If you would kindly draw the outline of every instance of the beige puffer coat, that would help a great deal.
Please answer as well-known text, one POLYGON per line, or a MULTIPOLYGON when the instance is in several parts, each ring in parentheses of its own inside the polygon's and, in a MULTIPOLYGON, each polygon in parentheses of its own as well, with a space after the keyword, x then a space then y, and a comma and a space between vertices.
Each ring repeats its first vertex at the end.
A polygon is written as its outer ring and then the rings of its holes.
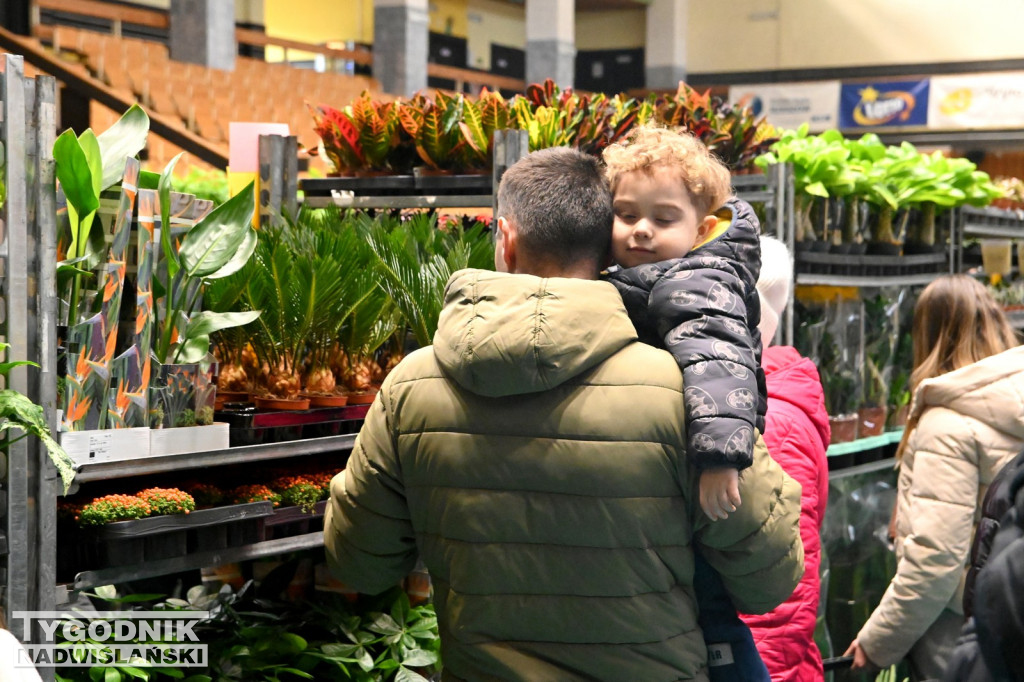
POLYGON ((699 543, 740 609, 763 613, 788 597, 802 573, 803 553, 799 533, 800 487, 759 447, 741 479, 743 505, 726 520, 710 523, 700 511, 695 494, 697 478, 686 457, 681 373, 671 355, 638 342, 616 289, 607 282, 511 275, 471 270, 458 272, 450 280, 434 346, 412 353, 389 376, 369 412, 345 471, 334 478, 325 526, 328 560, 338 578, 361 592, 376 593, 395 585, 421 556, 432 575, 446 680, 705 680, 706 647, 696 621, 692 542, 699 543))
POLYGON ((857 637, 870 661, 885 668, 899 661, 946 608, 962 613, 962 594, 969 552, 980 516, 981 501, 994 475, 1024 447, 1024 347, 1018 347, 921 383, 912 402, 911 415, 921 415, 900 464, 896 529, 897 573, 879 604, 857 637))

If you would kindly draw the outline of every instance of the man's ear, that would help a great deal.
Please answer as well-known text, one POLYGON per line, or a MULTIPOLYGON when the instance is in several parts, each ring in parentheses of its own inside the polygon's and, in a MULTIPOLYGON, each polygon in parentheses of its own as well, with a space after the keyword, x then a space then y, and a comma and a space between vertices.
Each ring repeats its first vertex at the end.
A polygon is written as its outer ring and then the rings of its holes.
POLYGON ((716 215, 708 215, 698 224, 697 243, 699 244, 706 240, 711 235, 719 220, 716 215))
POLYGON ((500 272, 515 273, 517 261, 517 231, 514 225, 504 217, 498 217, 497 226, 498 231, 495 252, 495 267, 500 272))

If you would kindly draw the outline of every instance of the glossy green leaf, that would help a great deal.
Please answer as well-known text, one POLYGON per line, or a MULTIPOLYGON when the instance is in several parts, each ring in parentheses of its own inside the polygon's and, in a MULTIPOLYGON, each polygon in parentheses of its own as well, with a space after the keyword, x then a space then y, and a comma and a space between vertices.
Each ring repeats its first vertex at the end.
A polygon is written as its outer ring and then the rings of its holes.
POLYGON ((209 335, 192 334, 182 343, 173 344, 170 349, 168 355, 169 361, 178 364, 191 364, 198 363, 204 359, 209 352, 210 346, 210 339, 209 335))
POLYGON ((190 230, 182 241, 179 251, 180 263, 190 277, 206 277, 212 275, 229 263, 247 238, 247 233, 251 228, 251 223, 254 211, 254 183, 250 183, 243 191, 215 209, 190 230))
POLYGON ((220 313, 204 311, 195 315, 189 320, 186 332, 187 336, 198 335, 206 335, 224 329, 246 325, 256 320, 260 315, 260 311, 255 311, 220 313))
POLYGON ((95 135, 91 129, 88 129, 79 136, 79 142, 88 162, 94 192, 98 198, 103 188, 102 185, 103 161, 99 144, 95 135))
POLYGON ((91 170, 88 159, 78 139, 70 129, 59 135, 54 144, 53 155, 56 167, 56 176, 69 203, 75 210, 79 218, 95 211, 99 205, 99 197, 94 188, 91 170))
POLYGON ((142 170, 139 174, 138 185, 139 189, 158 190, 161 174, 151 171, 142 170))
POLYGON ((258 237, 256 230, 250 229, 245 232, 245 237, 232 258, 219 270, 207 277, 212 280, 224 278, 233 274, 242 269, 249 260, 257 244, 258 237))
POLYGON ((149 130, 149 117, 138 104, 133 104, 117 122, 97 138, 102 153, 103 167, 101 190, 110 187, 122 180, 127 157, 134 157, 145 147, 149 130))
POLYGON ((161 247, 165 260, 169 280, 173 279, 180 268, 178 256, 173 246, 171 239, 170 213, 171 207, 170 195, 172 185, 173 169, 184 153, 184 151, 175 156, 165 167, 160 176, 158 183, 158 193, 161 216, 161 224, 160 235, 161 247))

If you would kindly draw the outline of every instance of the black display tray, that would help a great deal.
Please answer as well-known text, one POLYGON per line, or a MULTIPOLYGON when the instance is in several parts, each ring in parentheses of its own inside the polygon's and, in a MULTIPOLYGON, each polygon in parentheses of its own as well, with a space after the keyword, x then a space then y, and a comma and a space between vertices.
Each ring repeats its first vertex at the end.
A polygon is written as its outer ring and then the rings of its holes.
POLYGON ((282 507, 274 510, 273 514, 264 520, 263 528, 264 532, 263 540, 271 540, 314 532, 323 531, 324 517, 328 501, 324 500, 317 503, 312 512, 307 512, 297 506, 282 507))
POLYGON ((215 421, 229 423, 230 447, 291 441, 303 439, 357 433, 369 408, 368 405, 320 408, 298 411, 276 411, 258 410, 251 406, 240 405, 236 408, 231 404, 215 414, 215 421))
POLYGON ((58 579, 71 580, 76 572, 116 566, 134 565, 149 561, 173 558, 200 551, 231 548, 259 542, 263 534, 262 525, 264 519, 271 516, 274 510, 271 502, 262 501, 250 503, 198 510, 187 514, 165 515, 112 523, 94 528, 84 528, 68 525, 61 529, 62 545, 69 549, 58 553, 58 579))

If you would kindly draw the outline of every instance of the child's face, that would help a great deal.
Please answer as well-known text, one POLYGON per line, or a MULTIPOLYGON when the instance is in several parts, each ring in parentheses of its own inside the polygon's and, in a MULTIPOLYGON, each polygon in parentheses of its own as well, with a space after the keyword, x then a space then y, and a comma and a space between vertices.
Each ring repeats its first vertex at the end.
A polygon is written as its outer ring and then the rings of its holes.
POLYGON ((717 222, 716 217, 704 215, 696 208, 682 181, 668 168, 657 168, 651 173, 639 171, 626 174, 620 179, 614 194, 614 224, 612 244, 612 253, 615 263, 623 267, 631 267, 685 256, 695 245, 707 235, 717 222))

